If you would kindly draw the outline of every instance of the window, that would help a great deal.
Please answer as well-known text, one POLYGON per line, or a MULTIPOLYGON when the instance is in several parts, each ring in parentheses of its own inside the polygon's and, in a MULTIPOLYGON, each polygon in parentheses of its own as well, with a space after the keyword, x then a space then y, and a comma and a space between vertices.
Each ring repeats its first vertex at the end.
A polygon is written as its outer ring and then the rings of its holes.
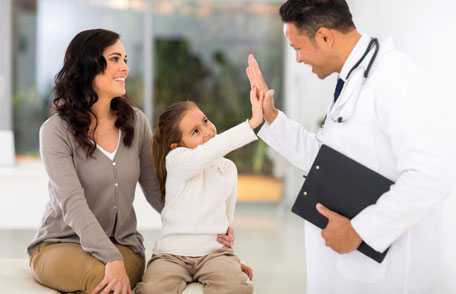
MULTIPOLYGON (((19 156, 38 156, 38 129, 48 116, 55 73, 59 71, 62 65, 65 50, 72 38, 81 30, 92 28, 107 28, 119 33, 126 48, 129 58, 130 73, 127 83, 127 93, 133 103, 155 117, 168 105, 174 102, 187 99, 195 101, 221 132, 250 117, 249 84, 245 74, 248 53, 255 54, 271 87, 276 90, 276 97, 282 97, 284 50, 281 21, 278 15, 279 1, 214 0, 210 1, 192 0, 184 1, 170 0, 17 0, 13 2, 13 110, 16 151, 19 156)), ((271 176, 274 167, 266 152, 266 145, 259 141, 228 155, 235 162, 240 174, 271 176)))

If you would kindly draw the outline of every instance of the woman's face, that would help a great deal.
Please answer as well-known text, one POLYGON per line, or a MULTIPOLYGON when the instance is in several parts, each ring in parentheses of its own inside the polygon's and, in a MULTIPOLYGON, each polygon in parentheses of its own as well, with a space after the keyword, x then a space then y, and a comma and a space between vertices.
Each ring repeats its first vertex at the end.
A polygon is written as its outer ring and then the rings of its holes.
POLYGON ((128 76, 129 69, 127 63, 127 57, 124 46, 119 38, 116 43, 104 49, 103 55, 107 63, 105 71, 96 76, 93 82, 93 87, 99 98, 111 99, 115 97, 125 96, 126 92, 125 83, 128 76))
POLYGON ((180 122, 179 127, 182 134, 181 144, 179 145, 192 149, 197 147, 197 146, 205 143, 216 135, 217 133, 216 127, 214 125, 204 114, 198 107, 192 107, 186 111, 180 122))

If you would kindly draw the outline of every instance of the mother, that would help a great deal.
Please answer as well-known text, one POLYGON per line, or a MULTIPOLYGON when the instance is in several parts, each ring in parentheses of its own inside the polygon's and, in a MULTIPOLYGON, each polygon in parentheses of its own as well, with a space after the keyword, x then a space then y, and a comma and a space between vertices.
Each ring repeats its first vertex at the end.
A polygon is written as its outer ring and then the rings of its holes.
MULTIPOLYGON (((145 115, 139 110, 131 106, 126 98, 125 81, 128 75, 127 56, 123 45, 117 33, 101 29, 83 31, 75 36, 66 51, 63 67, 56 76, 54 106, 56 113, 40 127, 40 151, 49 179, 49 191, 50 199, 37 234, 28 250, 31 266, 35 279, 45 286, 66 292, 80 291, 84 293, 131 293, 131 289, 142 277, 145 264, 143 239, 138 230, 133 203, 136 184, 140 184, 148 202, 157 212, 162 210, 159 185, 155 175, 150 154, 152 133, 145 115)), ((219 242, 229 246, 233 243, 231 234, 219 236, 219 242)))

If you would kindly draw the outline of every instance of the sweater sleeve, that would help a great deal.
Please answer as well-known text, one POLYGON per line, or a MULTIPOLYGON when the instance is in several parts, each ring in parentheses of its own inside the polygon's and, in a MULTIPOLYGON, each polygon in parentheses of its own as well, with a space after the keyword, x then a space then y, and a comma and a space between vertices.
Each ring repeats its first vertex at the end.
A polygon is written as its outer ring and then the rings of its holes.
POLYGON ((244 122, 216 136, 205 143, 193 149, 180 147, 173 150, 167 155, 166 162, 167 174, 185 180, 190 178, 196 175, 209 166, 215 160, 224 156, 230 152, 239 148, 257 139, 256 135, 247 122, 244 122))
POLYGON ((233 225, 235 210, 237 199, 237 189, 238 183, 237 170, 236 168, 235 177, 235 181, 231 192, 226 202, 226 214, 230 225, 233 225))
POLYGON ((71 147, 67 138, 69 132, 63 129, 63 125, 59 125, 60 121, 56 121, 56 118, 51 119, 40 128, 40 154, 49 178, 49 186, 50 196, 55 203, 57 203, 63 214, 63 220, 67 225, 71 227, 78 236, 83 250, 91 254, 104 263, 122 259, 122 256, 118 250, 106 234, 88 205, 83 188, 80 183, 73 161, 73 152, 71 147))
POLYGON ((152 158, 152 131, 149 123, 146 117, 143 112, 137 110, 137 118, 141 121, 140 125, 141 125, 139 136, 141 136, 142 144, 140 144, 140 174, 139 183, 148 203, 159 213, 163 208, 164 204, 161 200, 161 195, 159 183, 155 171, 152 158))

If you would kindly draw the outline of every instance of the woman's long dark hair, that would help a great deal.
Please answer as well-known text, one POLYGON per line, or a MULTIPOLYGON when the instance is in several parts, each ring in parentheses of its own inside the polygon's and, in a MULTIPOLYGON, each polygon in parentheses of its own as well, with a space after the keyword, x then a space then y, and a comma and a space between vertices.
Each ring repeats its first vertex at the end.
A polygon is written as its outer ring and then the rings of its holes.
MULTIPOLYGON (((103 55, 103 51, 108 47, 116 43, 120 38, 119 34, 108 30, 100 29, 84 30, 77 34, 70 43, 66 51, 63 66, 56 76, 55 81, 53 105, 55 110, 63 120, 67 122, 76 140, 86 152, 87 157, 92 156, 96 149, 96 144, 89 138, 89 131, 92 117, 95 118, 95 129, 96 127, 96 115, 91 111, 91 107, 97 102, 99 98, 92 86, 93 81, 97 75, 105 71, 107 64, 106 60, 103 55)), ((135 117, 134 110, 128 101, 127 97, 116 97, 111 102, 111 108, 117 115, 115 126, 123 131, 124 137, 123 143, 127 146, 131 146, 134 135, 134 125, 135 117)))
POLYGON ((154 131, 152 142, 152 156, 154 165, 159 182, 163 204, 165 199, 165 186, 167 174, 165 158, 171 149, 170 145, 174 143, 180 144, 182 137, 182 133, 179 127, 179 125, 186 111, 193 107, 197 107, 196 103, 189 101, 185 101, 183 102, 179 102, 171 105, 159 116, 158 123, 154 131))

